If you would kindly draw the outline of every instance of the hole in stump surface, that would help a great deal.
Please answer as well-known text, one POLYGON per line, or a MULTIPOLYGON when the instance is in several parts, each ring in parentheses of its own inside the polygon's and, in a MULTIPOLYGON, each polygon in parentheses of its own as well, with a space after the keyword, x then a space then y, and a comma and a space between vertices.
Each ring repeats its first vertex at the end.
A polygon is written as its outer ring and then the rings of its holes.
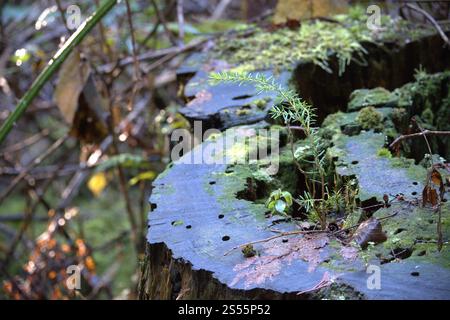
POLYGON ((394 233, 394 235, 398 234, 404 231, 406 231, 406 229, 402 228, 398 228, 394 233))
POLYGON ((239 96, 233 97, 232 100, 241 100, 249 98, 250 98, 254 95, 241 95, 239 96))
POLYGON ((226 235, 227 236, 223 236, 222 239, 222 241, 226 241, 230 240, 230 237, 226 235))

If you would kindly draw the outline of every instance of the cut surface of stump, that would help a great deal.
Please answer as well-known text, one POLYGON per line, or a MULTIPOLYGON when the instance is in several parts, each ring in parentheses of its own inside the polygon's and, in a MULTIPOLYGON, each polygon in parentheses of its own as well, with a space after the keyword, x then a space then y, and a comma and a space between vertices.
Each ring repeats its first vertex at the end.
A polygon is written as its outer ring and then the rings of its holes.
MULTIPOLYGON (((261 188, 272 188, 283 175, 291 175, 294 168, 287 166, 281 150, 280 172, 271 177, 267 170, 267 160, 251 165, 183 164, 186 158, 174 163, 156 182, 151 201, 154 209, 149 215, 149 277, 154 277, 146 286, 147 298, 309 298, 332 297, 342 291, 345 298, 394 299, 450 299, 450 276, 448 251, 438 253, 434 242, 436 214, 431 210, 403 201, 377 212, 377 218, 383 218, 397 212, 396 216, 382 221, 383 229, 387 231, 387 241, 372 248, 370 254, 352 246, 344 246, 327 233, 315 233, 283 237, 254 244, 257 255, 246 258, 239 249, 231 250, 237 246, 274 236, 269 228, 274 225, 278 230, 289 231, 296 230, 295 223, 282 221, 276 216, 268 218, 265 206, 258 202, 258 196, 251 201, 236 197, 252 185, 261 188), (368 288, 367 259, 381 271, 383 286, 379 289, 368 288), (325 280, 329 282, 328 291, 309 291, 325 280), (420 254, 424 245, 428 251, 424 254, 420 254), (400 230, 402 224, 406 230, 400 230), (432 219, 432 224, 425 217, 432 219)), ((371 185, 360 185, 366 195, 377 198, 394 187, 405 192, 421 187, 413 183, 418 179, 425 180, 426 170, 418 170, 412 178, 404 168, 390 169, 381 157, 382 169, 395 171, 384 184, 375 188, 371 185)), ((359 157, 367 157, 368 162, 361 161, 362 170, 369 171, 376 159, 376 150, 363 146, 377 143, 378 134, 369 131, 348 138, 357 138, 364 142, 359 157)), ((184 157, 198 157, 206 150, 212 150, 215 144, 221 145, 223 137, 217 137, 212 141, 208 141, 184 157)), ((254 127, 245 126, 239 128, 247 137, 257 133, 254 127)), ((449 220, 450 212, 447 202, 442 209, 444 222, 449 220)), ((450 238, 447 221, 444 226, 444 239, 450 238)), ((264 190, 254 190, 255 194, 264 194, 264 190)), ((354 173, 359 178, 363 171, 354 173)))
MULTIPOLYGON (((307 59, 297 59, 264 61, 265 52, 261 52, 261 57, 252 56, 239 40, 250 42, 248 36, 224 46, 228 55, 194 54, 178 75, 189 78, 183 90, 188 103, 180 112, 191 121, 202 120, 205 129, 214 128, 227 129, 220 135, 215 135, 173 163, 154 181, 149 215, 148 246, 141 279, 140 299, 311 299, 450 299, 450 272, 448 242, 450 235, 450 206, 448 201, 442 203, 441 211, 444 248, 438 252, 436 244, 437 213, 433 209, 420 206, 418 201, 427 178, 427 170, 419 162, 424 156, 423 143, 409 142, 407 157, 395 157, 386 149, 387 141, 405 131, 405 120, 417 115, 427 119, 429 126, 444 130, 449 123, 435 120, 448 115, 449 88, 448 73, 430 76, 438 78, 430 82, 421 78, 414 82, 414 69, 422 64, 430 71, 443 70, 450 62, 439 38, 431 28, 412 36, 407 26, 401 32, 378 35, 362 33, 358 41, 366 51, 367 64, 351 62, 339 76, 339 52, 333 52, 325 57, 321 66, 307 59), (366 249, 340 240, 333 233, 316 231, 276 237, 279 232, 287 233, 298 230, 298 224, 283 217, 269 214, 264 202, 274 190, 280 188, 298 196, 304 189, 304 182, 296 170, 283 128, 280 137, 279 171, 274 171, 270 164, 274 155, 247 163, 223 164, 220 156, 239 157, 242 151, 249 152, 249 146, 241 142, 226 143, 226 133, 236 130, 247 139, 261 138, 259 130, 277 127, 264 122, 276 96, 271 93, 258 93, 253 86, 233 84, 211 85, 208 81, 210 72, 223 70, 261 72, 273 76, 282 87, 294 86, 299 89, 301 97, 317 106, 320 120, 324 120, 319 133, 328 146, 327 152, 335 168, 336 176, 345 181, 354 179, 359 190, 358 201, 359 206, 375 206, 374 210, 359 210, 352 219, 356 225, 371 217, 380 221, 385 238, 380 243, 368 244, 366 249), (381 286, 370 286, 367 279, 378 271, 381 277, 381 286), (252 254, 245 254, 240 250, 249 243, 252 254), (399 198, 388 205, 382 204, 386 195, 390 200, 399 198), (376 119, 372 121, 365 116, 376 113, 376 119), (438 114, 433 120, 427 109, 438 114)), ((448 156, 448 139, 432 138, 431 142, 441 156, 448 156)), ((298 141, 295 147, 304 146, 308 141, 298 141)), ((256 39, 265 37, 257 30, 256 39)), ((448 179, 448 171, 441 174, 448 179)))

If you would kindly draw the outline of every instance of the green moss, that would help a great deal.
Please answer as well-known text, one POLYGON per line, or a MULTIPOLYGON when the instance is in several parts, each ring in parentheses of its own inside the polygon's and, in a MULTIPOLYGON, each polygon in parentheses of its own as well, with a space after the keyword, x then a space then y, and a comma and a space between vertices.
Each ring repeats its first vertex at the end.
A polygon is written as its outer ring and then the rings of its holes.
POLYGON ((377 152, 377 156, 381 157, 390 158, 392 157, 392 155, 390 151, 388 150, 390 149, 384 148, 379 148, 377 152))
POLYGON ((409 168, 414 165, 414 161, 413 159, 409 159, 402 157, 395 157, 391 159, 391 161, 392 167, 397 168, 409 168))
MULTIPOLYGON (((380 246, 385 249, 383 254, 387 255, 391 254, 393 250, 409 250, 412 257, 419 257, 426 255, 426 261, 435 261, 449 268, 450 264, 447 243, 439 253, 436 243, 437 235, 436 231, 437 223, 437 214, 435 210, 428 208, 395 205, 393 208, 381 209, 374 214, 375 217, 380 218, 388 215, 394 212, 398 212, 397 215, 382 222, 383 228, 387 235, 387 241, 380 246)), ((445 203, 442 207, 442 226, 444 241, 450 237, 450 205, 445 203)))
POLYGON ((243 253, 244 257, 248 258, 252 257, 256 255, 256 251, 253 246, 254 245, 249 244, 245 246, 244 246, 241 251, 243 253))
POLYGON ((355 111, 368 106, 379 106, 384 105, 390 102, 392 98, 391 97, 391 92, 383 88, 380 87, 372 89, 360 89, 353 91, 350 96, 350 100, 348 104, 348 111, 355 111))
POLYGON ((270 100, 270 98, 265 98, 263 99, 258 99, 253 101, 252 104, 256 106, 257 108, 262 109, 266 109, 264 108, 268 105, 267 104, 270 100))
POLYGON ((237 109, 236 111, 236 115, 241 116, 247 115, 250 114, 250 110, 248 109, 240 108, 242 109, 237 109))
POLYGON ((355 53, 361 56, 365 52, 359 42, 363 41, 371 40, 367 33, 361 32, 354 33, 351 29, 332 23, 320 21, 304 21, 300 30, 280 29, 270 33, 259 28, 251 37, 230 39, 222 39, 217 42, 213 56, 217 58, 222 58, 239 67, 240 70, 247 71, 272 67, 278 67, 289 68, 300 61, 312 61, 331 73, 328 61, 330 53, 335 53, 339 60, 341 74, 355 53))
POLYGON ((234 71, 252 71, 260 69, 275 68, 289 69, 301 61, 311 61, 328 72, 332 72, 329 63, 329 59, 333 54, 338 58, 339 66, 339 74, 342 74, 352 58, 364 60, 365 49, 361 46, 361 42, 382 42, 386 40, 399 42, 420 36, 431 29, 423 28, 419 31, 408 22, 400 19, 393 19, 387 15, 382 16, 383 29, 373 32, 366 27, 367 15, 361 14, 361 9, 352 8, 348 15, 338 15, 334 17, 340 23, 335 23, 318 20, 303 21, 298 31, 285 28, 281 28, 271 31, 258 28, 250 36, 224 37, 217 41, 212 53, 212 58, 225 60, 235 67, 234 71))
POLYGON ((374 129, 378 129, 378 130, 382 129, 382 125, 383 115, 379 112, 373 107, 365 107, 359 111, 358 115, 356 118, 357 123, 365 130, 374 129))
POLYGON ((340 121, 344 119, 345 115, 343 112, 339 111, 339 112, 328 115, 325 119, 322 124, 322 128, 325 127, 330 128, 328 129, 333 129, 337 127, 339 128, 340 126, 340 121))

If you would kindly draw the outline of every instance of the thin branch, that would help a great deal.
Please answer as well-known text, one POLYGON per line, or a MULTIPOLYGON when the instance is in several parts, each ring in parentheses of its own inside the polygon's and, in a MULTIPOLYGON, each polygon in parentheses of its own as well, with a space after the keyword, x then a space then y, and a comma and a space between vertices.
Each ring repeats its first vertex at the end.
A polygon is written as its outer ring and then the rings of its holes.
MULTIPOLYGON (((50 133, 48 129, 46 128, 40 132, 12 145, 10 145, 6 147, 2 150, 1 151, 2 154, 12 153, 20 150, 34 144, 39 141, 50 133)), ((1 172, 1 168, 0 168, 0 174, 1 172)))
MULTIPOLYGON (((429 142, 426 136, 427 135, 423 135, 423 137, 426 143, 430 156, 431 165, 433 166, 434 165, 432 157, 432 150, 429 142)), ((416 124, 416 125, 420 131, 420 132, 424 132, 424 130, 419 123, 416 122, 415 118, 413 118, 413 119, 416 124)))
POLYGON ((231 0, 221 0, 214 11, 210 19, 212 20, 216 20, 220 18, 223 14, 231 2, 231 0))
POLYGON ((134 29, 132 21, 132 16, 131 9, 129 4, 129 0, 126 0, 125 3, 126 3, 127 13, 127 18, 129 26, 131 37, 132 52, 134 68, 134 81, 139 81, 140 79, 140 74, 139 61, 137 58, 138 53, 137 52, 136 42, 135 38, 134 29))
POLYGON ((59 148, 66 140, 69 136, 66 134, 60 138, 56 141, 41 155, 35 158, 31 164, 24 168, 21 172, 0 195, 0 203, 6 198, 23 178, 27 176, 28 172, 36 166, 40 164, 46 158, 59 148))
POLYGON ((184 17, 183 4, 183 0, 177 0, 177 13, 178 27, 179 33, 178 31, 179 42, 179 46, 184 46, 184 17))
MULTIPOLYGON (((183 47, 176 46, 162 49, 149 51, 141 54, 137 56, 137 61, 151 60, 160 58, 164 58, 167 55, 172 54, 175 56, 193 49, 202 44, 208 40, 207 38, 203 39, 195 39, 183 47)), ((128 57, 121 60, 117 63, 109 63, 101 66, 97 68, 99 72, 108 73, 112 70, 117 67, 124 67, 128 65, 133 63, 133 57, 128 57)))
POLYGON ((417 133, 402 135, 397 138, 390 144, 390 148, 392 148, 396 146, 397 144, 406 139, 412 138, 429 135, 436 135, 441 136, 439 135, 445 136, 450 135, 450 131, 436 131, 428 130, 424 130, 418 133, 417 133))
POLYGON ((228 255, 228 254, 237 249, 242 248, 248 245, 251 245, 270 241, 281 237, 295 235, 301 234, 322 233, 329 232, 325 230, 297 230, 293 231, 284 232, 276 231, 280 234, 263 239, 253 241, 249 242, 239 245, 236 246, 224 253, 224 256, 228 255))
POLYGON ((411 4, 405 4, 403 5, 410 9, 420 13, 429 21, 431 22, 431 23, 438 32, 445 43, 449 46, 450 46, 450 42, 448 38, 440 26, 436 21, 429 13, 422 9, 418 7, 411 4))
POLYGON ((55 0, 56 4, 62 20, 67 32, 68 32, 69 36, 71 34, 71 30, 68 27, 67 21, 65 16, 63 8, 61 4, 60 0, 55 0))
MULTIPOLYGON (((274 229, 270 229, 271 232, 275 232, 279 234, 267 238, 253 241, 238 245, 225 252, 224 255, 225 256, 237 249, 242 248, 248 245, 251 245, 270 241, 281 237, 288 236, 303 234, 327 233, 332 236, 334 236, 338 234, 355 228, 362 224, 363 222, 350 226, 350 227, 332 232, 328 230, 302 230, 288 231, 284 232, 280 230, 274 229)), ((378 218, 378 222, 395 216, 398 214, 398 210, 392 214, 384 217, 378 218)))
POLYGON ((171 31, 169 29, 163 13, 160 11, 158 6, 155 0, 151 0, 151 2, 154 8, 156 14, 159 20, 163 26, 163 28, 170 41, 173 45, 176 45, 176 40, 173 35, 171 31))

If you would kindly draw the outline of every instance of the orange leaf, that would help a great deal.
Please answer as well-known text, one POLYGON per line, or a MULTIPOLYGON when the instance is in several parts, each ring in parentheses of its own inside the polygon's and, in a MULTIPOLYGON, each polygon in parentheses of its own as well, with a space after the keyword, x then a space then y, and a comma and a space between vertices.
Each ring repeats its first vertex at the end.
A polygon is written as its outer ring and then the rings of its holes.
POLYGON ((423 204, 424 206, 429 203, 430 204, 435 207, 438 203, 438 195, 435 189, 434 189, 427 185, 427 186, 424 187, 422 196, 423 198, 423 204))

